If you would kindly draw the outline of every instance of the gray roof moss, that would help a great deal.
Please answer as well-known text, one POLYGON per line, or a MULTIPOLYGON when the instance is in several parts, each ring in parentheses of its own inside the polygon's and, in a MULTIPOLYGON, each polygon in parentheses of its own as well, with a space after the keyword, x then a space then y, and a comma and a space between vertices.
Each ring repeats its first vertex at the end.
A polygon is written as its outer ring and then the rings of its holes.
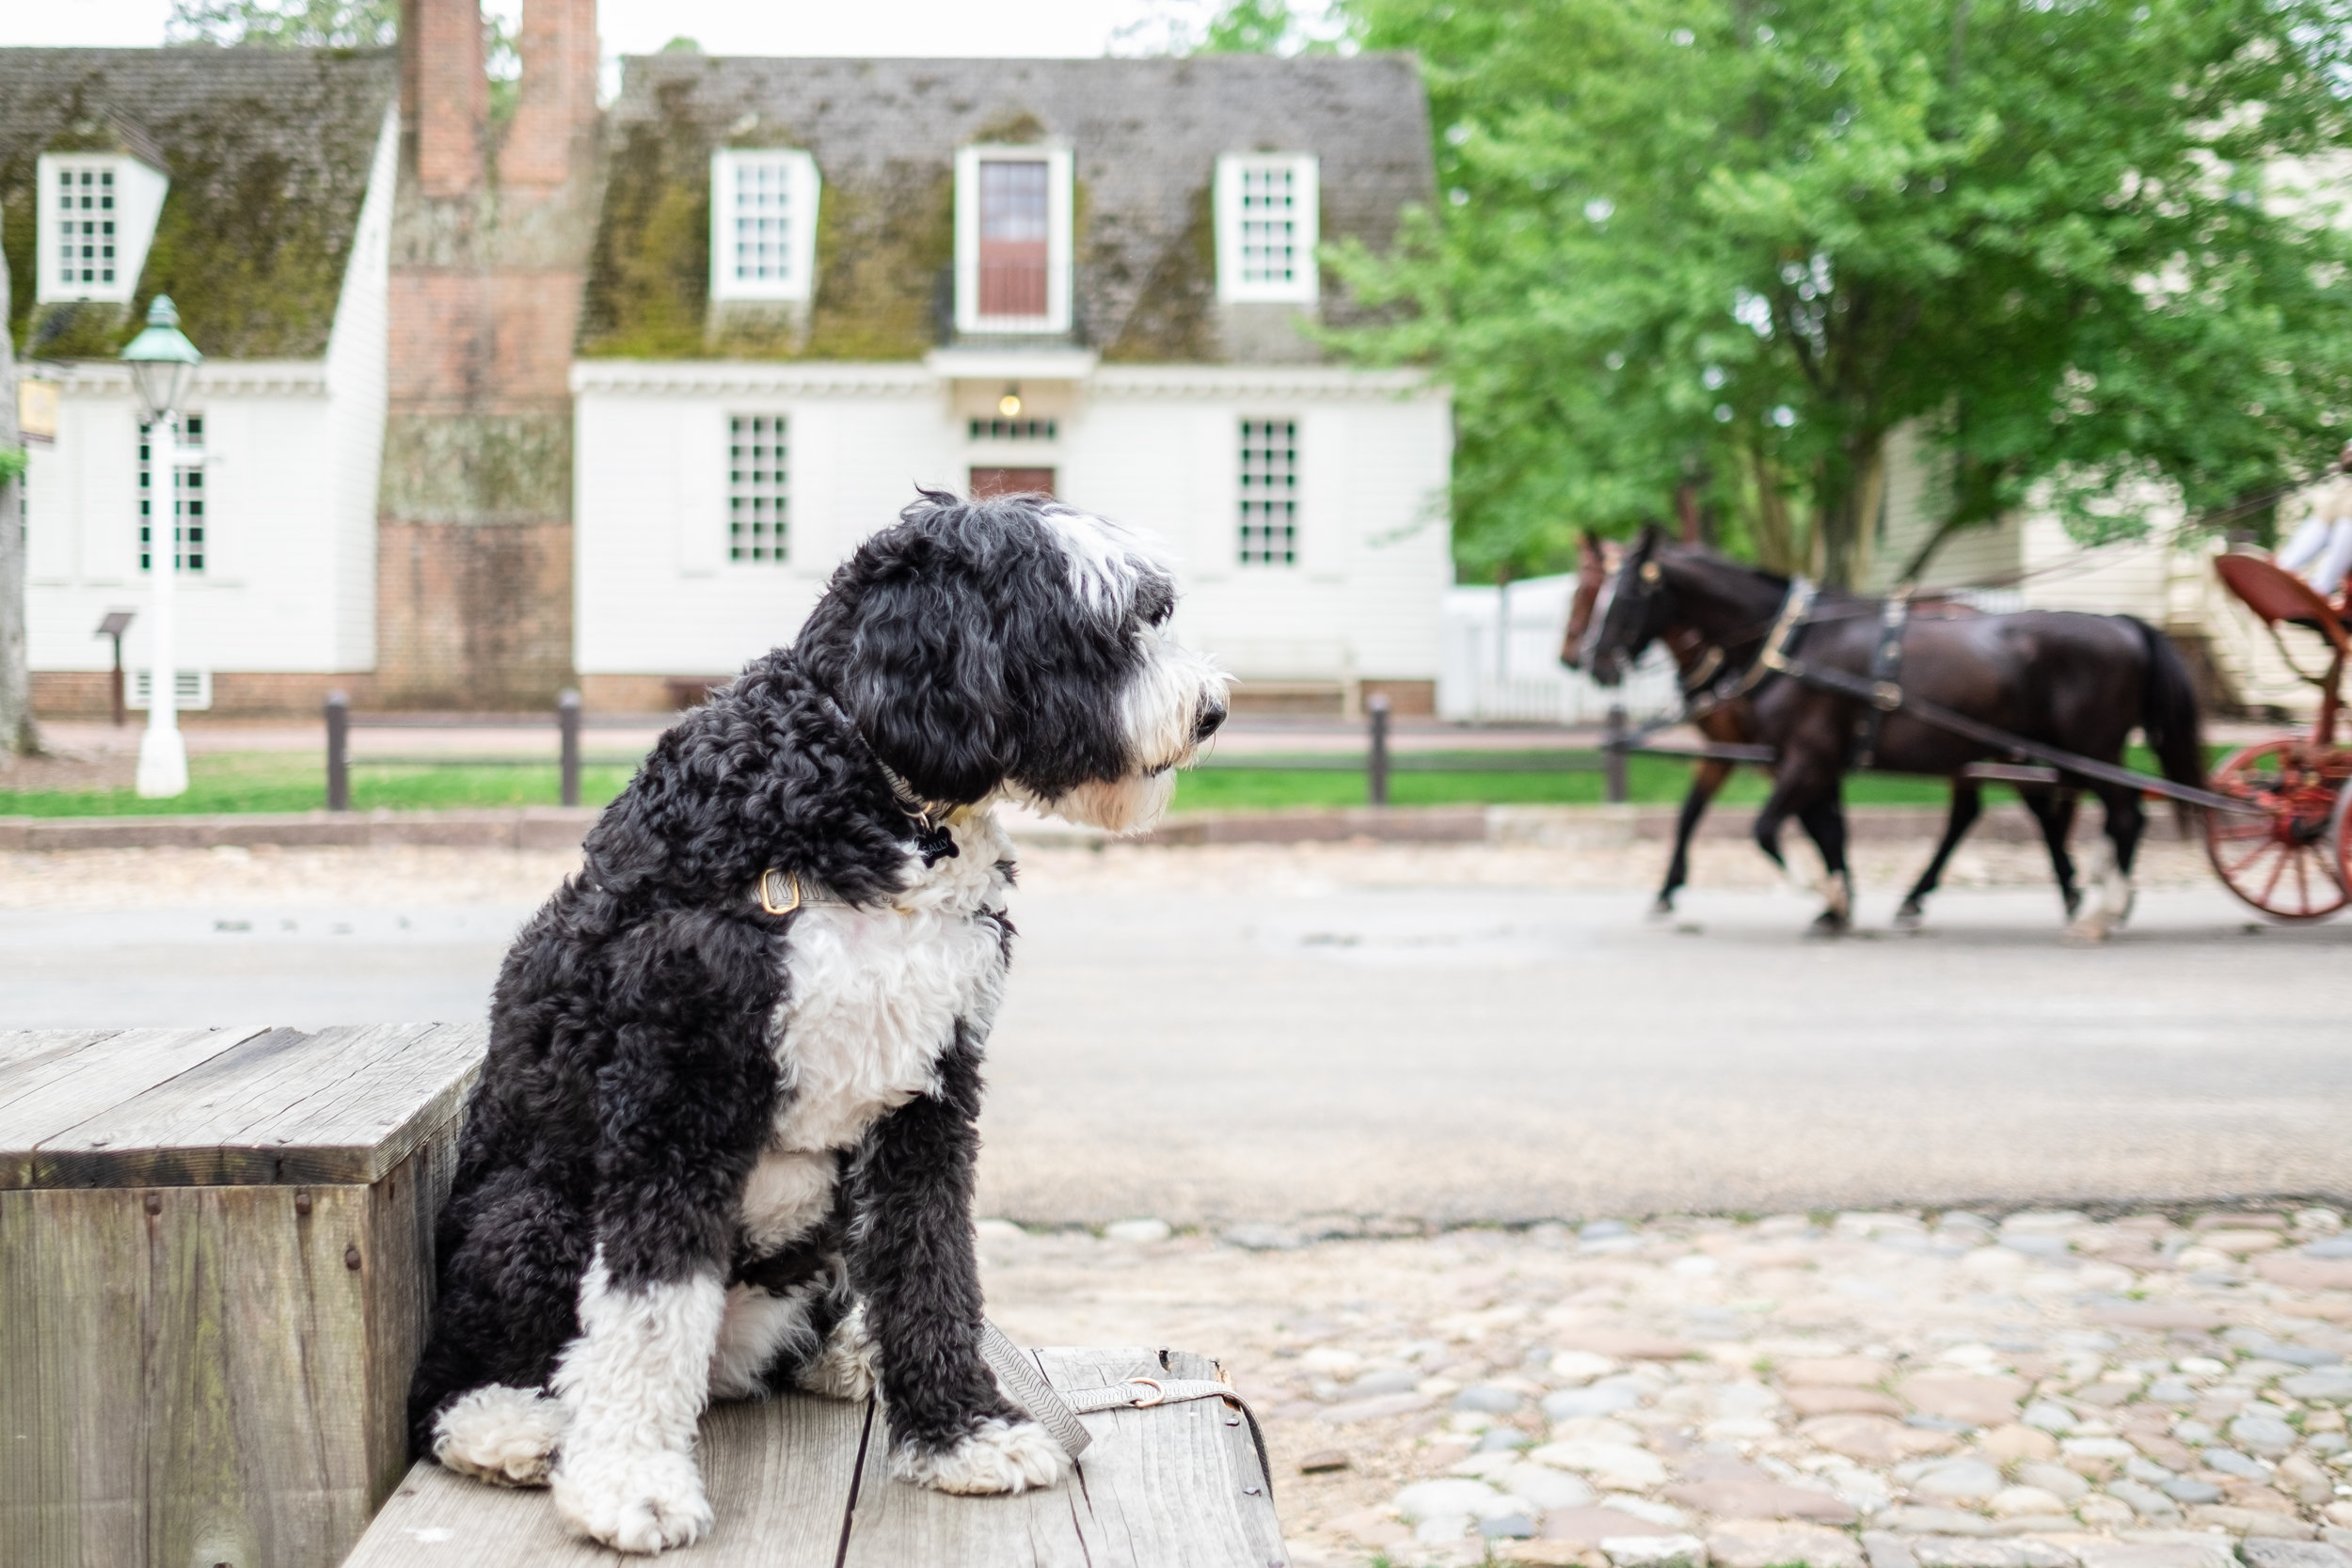
POLYGON ((395 52, 187 46, 158 49, 0 49, 0 214, 8 262, 17 285, 9 329, 20 345, 51 358, 111 356, 130 336, 153 293, 168 293, 180 309, 183 330, 209 357, 315 359, 325 352, 383 122, 398 87, 395 52), (84 305, 35 308, 36 163, 40 152, 115 148, 161 163, 171 182, 131 309, 84 305))
MULTIPOLYGON (((950 340, 954 151, 976 142, 1062 141, 1074 150, 1074 338, 1114 361, 1192 362, 1266 356, 1264 332, 1224 332, 1216 297, 1212 182, 1218 154, 1252 150, 1314 151, 1320 159, 1321 233, 1326 244, 1352 237, 1377 252, 1394 244, 1401 210, 1435 196, 1425 97, 1415 62, 1406 55, 1039 60, 777 59, 671 54, 625 59, 623 93, 606 119, 606 184, 583 306, 579 349, 584 356, 904 359, 950 340), (816 298, 803 321, 755 311, 710 309, 708 157, 723 145, 805 148, 822 171, 816 298)), ((1319 318, 1335 326, 1364 319, 1327 272, 1319 318)), ((1313 356, 1312 347, 1295 341, 1277 357, 1313 356)))

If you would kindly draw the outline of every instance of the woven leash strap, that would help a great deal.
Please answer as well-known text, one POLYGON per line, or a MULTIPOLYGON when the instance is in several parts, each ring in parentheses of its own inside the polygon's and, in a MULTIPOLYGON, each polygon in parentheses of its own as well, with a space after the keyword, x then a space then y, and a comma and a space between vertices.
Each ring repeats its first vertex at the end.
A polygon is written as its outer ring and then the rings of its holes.
POLYGON ((1254 1413, 1230 1385, 1207 1380, 1132 1377, 1113 1385, 1061 1393, 1052 1387, 1030 1356, 1015 1345, 991 1322, 983 1322, 981 1349, 1003 1391, 1052 1433, 1073 1461, 1091 1440, 1077 1418, 1080 1414, 1220 1399, 1245 1418, 1271 1497, 1271 1467, 1263 1433, 1254 1413))
POLYGON ((1073 1461, 1090 1444, 1090 1436, 1077 1418, 1077 1413, 1058 1396, 1029 1355, 1011 1342, 993 1322, 983 1321, 980 1348, 1003 1392, 1049 1432, 1073 1461))

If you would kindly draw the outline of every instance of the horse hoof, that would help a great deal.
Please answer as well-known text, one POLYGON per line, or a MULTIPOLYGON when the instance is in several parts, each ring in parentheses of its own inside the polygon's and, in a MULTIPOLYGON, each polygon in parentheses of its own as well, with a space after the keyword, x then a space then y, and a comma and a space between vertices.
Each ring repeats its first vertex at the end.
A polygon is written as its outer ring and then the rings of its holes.
POLYGON ((1892 924, 1899 929, 1910 930, 1918 928, 1924 922, 1924 910, 1919 904, 1907 902, 1897 911, 1892 924))
POLYGON ((1823 911, 1811 924, 1810 930, 1813 935, 1828 937, 1844 935, 1851 927, 1850 917, 1836 911, 1823 911))
POLYGON ((2108 938, 2115 923, 2105 915, 2095 914, 2071 923, 2063 931, 2062 940, 2069 945, 2091 946, 2104 944, 2108 938))
POLYGON ((1671 919, 1675 912, 1674 904, 1671 896, 1661 896, 1653 903, 1648 913, 1651 920, 1661 921, 1671 919))

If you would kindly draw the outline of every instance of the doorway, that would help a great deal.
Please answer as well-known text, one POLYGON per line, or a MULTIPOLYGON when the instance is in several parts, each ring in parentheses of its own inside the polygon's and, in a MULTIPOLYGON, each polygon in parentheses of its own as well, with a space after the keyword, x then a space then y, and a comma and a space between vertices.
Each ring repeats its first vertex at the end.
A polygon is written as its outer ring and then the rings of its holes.
POLYGON ((1056 470, 1052 467, 975 467, 969 469, 969 495, 975 500, 1013 494, 1037 494, 1050 497, 1055 494, 1056 470))

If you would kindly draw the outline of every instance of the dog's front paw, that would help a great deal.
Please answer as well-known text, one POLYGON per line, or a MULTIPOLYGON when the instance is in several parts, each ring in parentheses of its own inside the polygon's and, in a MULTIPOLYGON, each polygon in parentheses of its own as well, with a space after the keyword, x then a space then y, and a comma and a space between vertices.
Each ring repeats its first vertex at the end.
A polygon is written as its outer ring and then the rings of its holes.
POLYGON ((490 1384, 469 1391, 450 1405, 434 1424, 433 1458, 447 1468, 499 1486, 538 1486, 547 1484, 553 1456, 564 1430, 564 1412, 561 1403, 533 1390, 490 1384))
POLYGON ((1068 1477, 1073 1464, 1057 1441, 1040 1425, 1027 1419, 991 1418, 951 1447, 936 1449, 909 1446, 900 1448, 895 1457, 895 1471, 899 1479, 952 1494, 1006 1494, 1053 1486, 1068 1477))
POLYGON ((553 1475, 553 1500, 559 1515, 572 1529, 619 1550, 648 1554, 691 1544, 710 1529, 715 1520, 691 1455, 663 1450, 585 1456, 565 1455, 553 1475))
POLYGON ((852 1402, 862 1402, 871 1395, 877 1384, 877 1347, 866 1325, 863 1305, 854 1307, 837 1323, 822 1351, 806 1365, 798 1377, 799 1387, 813 1394, 852 1402))

